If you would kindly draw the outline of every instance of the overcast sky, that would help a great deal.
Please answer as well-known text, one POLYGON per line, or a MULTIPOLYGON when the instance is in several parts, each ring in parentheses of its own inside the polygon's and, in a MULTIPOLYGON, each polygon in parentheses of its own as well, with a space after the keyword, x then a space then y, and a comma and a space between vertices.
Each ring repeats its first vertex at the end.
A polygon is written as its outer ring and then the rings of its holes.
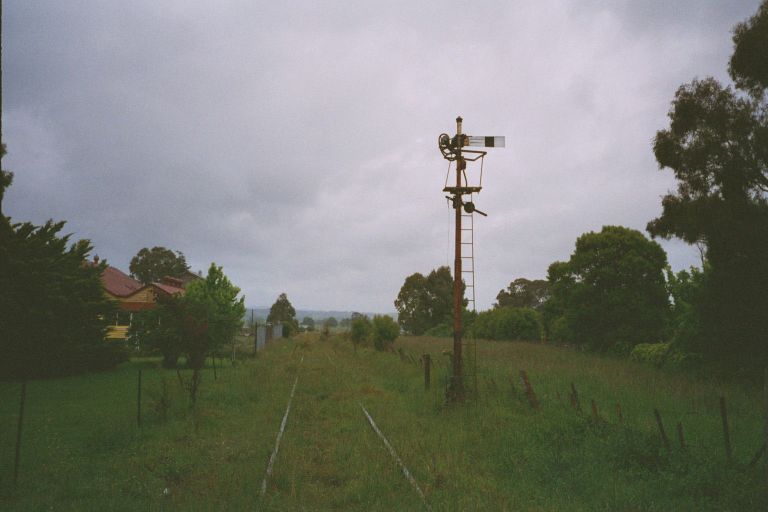
MULTIPOLYGON (((475 259, 478 309, 491 307, 499 290, 517 277, 544 278, 550 262, 568 259, 578 235, 612 224, 644 230, 646 223, 660 213, 660 197, 675 186, 671 171, 660 171, 650 149, 655 132, 668 126, 667 113, 676 88, 696 77, 714 76, 726 82, 732 26, 755 13, 760 0, 705 0, 385 1, 74 1, 6 0, 3 4, 3 137, 9 152, 2 165, 16 173, 2 210, 16 221, 67 220, 66 231, 93 241, 94 253, 127 272, 130 259, 142 248, 158 245, 182 251, 194 270, 204 270, 214 260, 244 292, 248 306, 268 306, 284 291, 296 307, 389 312, 405 276, 451 263, 451 212, 442 193, 447 169, 435 142, 440 132, 455 133, 455 117, 462 115, 466 134, 506 136, 507 148, 490 150, 484 165, 483 190, 474 203, 490 216, 475 218, 475 259)), ((679 242, 662 242, 675 270, 698 263, 698 251, 679 242)))

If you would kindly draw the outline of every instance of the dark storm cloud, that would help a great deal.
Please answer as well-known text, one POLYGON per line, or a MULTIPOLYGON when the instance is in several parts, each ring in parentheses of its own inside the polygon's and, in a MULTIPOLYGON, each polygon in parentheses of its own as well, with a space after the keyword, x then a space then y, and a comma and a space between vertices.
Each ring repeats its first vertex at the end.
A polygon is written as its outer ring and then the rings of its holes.
MULTIPOLYGON (((284 290, 297 306, 389 312, 405 275, 450 263, 450 212, 441 193, 446 167, 435 146, 438 133, 454 131, 453 119, 460 113, 470 134, 507 136, 507 149, 493 151, 486 163, 483 192, 475 202, 491 216, 476 221, 479 306, 488 307, 498 290, 517 276, 543 277, 550 261, 567 258, 578 235, 611 223, 642 229, 660 210, 660 196, 675 185, 668 173, 658 171, 649 146, 655 132, 667 124, 666 113, 675 88, 696 76, 714 75, 724 80, 732 25, 754 13, 758 2, 574 2, 553 0, 540 2, 53 2, 6 1, 3 22, 4 137, 11 151, 3 164, 16 172, 16 181, 7 195, 7 211, 18 220, 68 219, 68 229, 95 242, 95 252, 123 269, 142 246, 162 245, 183 251, 196 270, 216 260, 243 290, 250 305, 268 305, 284 290)), ((666 244, 675 267, 697 263, 698 253, 680 244, 666 244)))

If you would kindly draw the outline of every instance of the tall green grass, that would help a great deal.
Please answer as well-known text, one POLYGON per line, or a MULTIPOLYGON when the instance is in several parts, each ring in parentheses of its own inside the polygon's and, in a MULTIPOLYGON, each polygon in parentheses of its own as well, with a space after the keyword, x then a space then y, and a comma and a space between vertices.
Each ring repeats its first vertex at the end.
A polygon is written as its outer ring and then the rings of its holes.
POLYGON ((417 357, 429 352, 434 362, 432 389, 425 391, 422 368, 393 354, 358 348, 339 336, 323 342, 306 335, 296 340, 274 342, 256 358, 220 367, 217 381, 207 367, 196 408, 192 409, 175 372, 159 368, 159 359, 135 359, 113 372, 29 383, 19 486, 11 485, 19 384, 0 383, 0 508, 4 510, 244 510, 423 510, 423 505, 367 422, 359 405, 364 404, 421 486, 433 510, 765 510, 765 458, 753 468, 747 464, 760 445, 763 422, 760 391, 733 383, 709 381, 636 364, 532 343, 477 342, 477 397, 460 406, 449 406, 444 401, 449 341, 425 338, 404 338, 396 346, 417 357), (261 482, 296 374, 300 376, 290 416, 266 495, 260 496, 261 482), (721 395, 728 400, 735 463, 725 464, 718 400, 721 395), (517 375, 525 369, 542 404, 537 411, 528 406, 517 375), (674 448, 670 455, 660 443, 652 409, 660 409, 674 448), (136 380, 138 368, 143 370, 143 424, 136 426, 136 380), (572 382, 581 394, 582 414, 571 409, 567 397, 572 382), (674 426, 679 421, 684 425, 688 451, 677 448, 674 426), (600 418, 591 417, 590 399, 599 406, 600 418), (621 404, 624 421, 616 419, 616 402, 621 404))

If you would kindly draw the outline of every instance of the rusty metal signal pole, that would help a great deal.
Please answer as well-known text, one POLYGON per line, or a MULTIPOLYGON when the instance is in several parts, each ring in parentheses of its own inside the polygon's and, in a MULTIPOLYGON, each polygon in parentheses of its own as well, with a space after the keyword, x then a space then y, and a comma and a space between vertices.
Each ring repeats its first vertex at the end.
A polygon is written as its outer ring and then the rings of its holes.
POLYGON ((462 183, 462 176, 466 168, 466 162, 481 159, 486 155, 486 151, 468 150, 462 150, 462 146, 504 147, 505 143, 504 137, 486 137, 468 136, 462 133, 462 117, 456 117, 456 135, 452 140, 448 134, 441 134, 438 139, 440 151, 445 159, 456 162, 456 187, 446 187, 442 190, 451 194, 449 198, 455 211, 455 249, 453 295, 453 343, 452 374, 447 394, 448 401, 458 402, 463 400, 466 393, 463 376, 462 341, 462 312, 463 308, 462 277, 462 210, 470 214, 476 212, 481 215, 486 216, 484 212, 477 210, 472 202, 464 202, 461 197, 466 194, 479 193, 481 189, 481 183, 477 186, 470 186, 462 183), (462 152, 472 154, 471 158, 464 156, 462 152))
POLYGON ((455 211, 455 250, 453 296, 453 314, 454 318, 453 335, 453 370, 448 393, 449 401, 461 401, 465 394, 463 382, 462 355, 462 309, 463 303, 461 290, 462 270, 461 244, 462 240, 462 207, 461 200, 462 172, 466 167, 466 162, 461 155, 462 127, 462 117, 456 117, 456 142, 455 146, 456 162, 456 189, 453 195, 453 207, 455 211))

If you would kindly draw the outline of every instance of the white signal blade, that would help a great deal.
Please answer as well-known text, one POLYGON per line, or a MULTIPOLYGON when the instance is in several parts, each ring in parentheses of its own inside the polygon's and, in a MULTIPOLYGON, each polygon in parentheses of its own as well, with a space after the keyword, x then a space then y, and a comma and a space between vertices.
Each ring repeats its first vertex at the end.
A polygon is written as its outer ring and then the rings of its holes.
POLYGON ((468 136, 466 140, 469 142, 464 145, 475 147, 505 147, 505 136, 468 136))

